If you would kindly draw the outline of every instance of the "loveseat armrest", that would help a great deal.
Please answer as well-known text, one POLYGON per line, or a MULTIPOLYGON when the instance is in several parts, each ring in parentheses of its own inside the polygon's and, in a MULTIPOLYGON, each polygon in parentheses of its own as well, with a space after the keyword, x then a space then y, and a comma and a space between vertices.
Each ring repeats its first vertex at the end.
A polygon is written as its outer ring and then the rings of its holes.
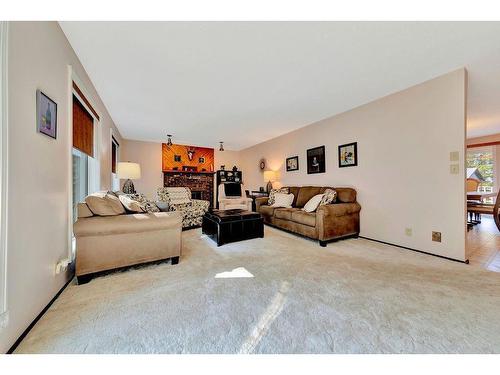
POLYGON ((256 211, 257 212, 259 212, 260 206, 269 204, 268 203, 268 197, 259 197, 255 199, 256 211))
POLYGON ((356 202, 353 203, 340 203, 328 204, 320 206, 317 210, 317 214, 323 215, 324 217, 331 216, 343 216, 355 213, 359 213, 362 207, 356 202))

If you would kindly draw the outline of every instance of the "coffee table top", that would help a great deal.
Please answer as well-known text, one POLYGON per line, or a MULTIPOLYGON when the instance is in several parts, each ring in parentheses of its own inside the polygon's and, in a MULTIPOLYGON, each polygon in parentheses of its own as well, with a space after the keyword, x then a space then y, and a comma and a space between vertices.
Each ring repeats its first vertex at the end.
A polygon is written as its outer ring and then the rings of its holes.
POLYGON ((236 220, 255 219, 262 217, 259 213, 253 212, 246 210, 240 209, 224 210, 210 209, 206 214, 206 215, 215 219, 218 221, 232 221, 236 220))

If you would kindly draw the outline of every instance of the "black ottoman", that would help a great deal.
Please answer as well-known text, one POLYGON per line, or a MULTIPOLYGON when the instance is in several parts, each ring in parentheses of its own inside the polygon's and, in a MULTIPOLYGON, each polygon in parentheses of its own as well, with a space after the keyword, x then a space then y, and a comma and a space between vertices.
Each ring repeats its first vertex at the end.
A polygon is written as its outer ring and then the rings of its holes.
POLYGON ((227 243, 255 238, 264 237, 264 229, 263 220, 260 214, 258 213, 238 209, 232 210, 217 210, 213 209, 208 211, 203 217, 202 226, 202 233, 210 237, 220 246, 227 243))

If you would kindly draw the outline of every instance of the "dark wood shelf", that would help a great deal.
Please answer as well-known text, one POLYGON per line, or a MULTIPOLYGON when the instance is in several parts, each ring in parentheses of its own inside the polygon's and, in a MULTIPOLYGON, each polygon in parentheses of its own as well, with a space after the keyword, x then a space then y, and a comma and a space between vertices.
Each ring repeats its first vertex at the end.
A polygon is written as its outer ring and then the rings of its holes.
POLYGON ((216 173, 212 171, 190 171, 172 170, 164 170, 162 171, 163 173, 174 174, 185 175, 190 174, 188 175, 199 174, 213 175, 216 173))

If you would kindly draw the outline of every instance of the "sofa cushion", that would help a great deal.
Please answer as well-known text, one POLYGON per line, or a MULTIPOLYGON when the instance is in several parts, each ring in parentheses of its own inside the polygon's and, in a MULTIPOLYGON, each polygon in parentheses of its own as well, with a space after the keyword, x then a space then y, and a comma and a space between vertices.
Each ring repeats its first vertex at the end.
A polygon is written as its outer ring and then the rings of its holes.
POLYGON ((297 201, 298 195, 300 188, 298 187, 288 187, 290 193, 294 195, 294 200, 292 204, 292 207, 296 207, 296 203, 297 201))
POLYGON ((92 213, 99 216, 113 216, 123 214, 126 212, 118 197, 114 194, 106 191, 100 191, 102 192, 97 192, 90 195, 85 198, 85 201, 92 213))
POLYGON ((352 203, 356 202, 356 190, 352 188, 335 188, 335 189, 337 193, 337 197, 336 202, 345 203, 352 203))
POLYGON ((127 211, 135 213, 141 213, 146 212, 145 210, 139 202, 131 197, 125 194, 119 194, 118 197, 120 201, 123 205, 127 211))
POLYGON ((275 208, 268 205, 261 205, 259 211, 261 214, 269 217, 273 217, 275 209, 275 208))
POLYGON ((176 226, 181 227, 181 215, 176 212, 171 212, 167 213, 162 212, 158 213, 148 213, 125 215, 121 215, 113 217, 95 217, 80 219, 74 224, 74 232, 76 237, 106 235, 128 233, 139 233, 159 230, 176 226))
POLYGON ((295 210, 297 211, 292 212, 291 216, 291 220, 294 222, 305 225, 313 227, 316 225, 316 214, 315 212, 309 213, 299 209, 295 210))
POLYGON ((287 220, 291 220, 292 218, 292 212, 299 210, 301 210, 297 208, 277 208, 274 212, 274 217, 277 218, 287 220))
POLYGON ((335 203, 335 202, 337 198, 337 192, 333 189, 332 189, 326 188, 323 193, 323 197, 320 203, 320 207, 322 205, 335 203))
POLYGON ((323 194, 318 194, 314 196, 304 205, 305 206, 301 209, 308 213, 315 212, 317 208, 320 204, 323 198, 323 194))
POLYGON ((306 186, 304 187, 300 187, 296 203, 296 207, 302 208, 312 197, 316 195, 321 193, 321 187, 306 186))
POLYGON ((85 203, 78 203, 77 208, 77 217, 79 218, 83 218, 92 217, 93 215, 92 211, 89 209, 87 204, 85 203))
POLYGON ((274 196, 274 202, 271 206, 276 208, 280 207, 287 208, 291 208, 294 198, 293 194, 289 194, 277 193, 274 196))
POLYGON ((288 188, 284 187, 285 188, 275 189, 271 189, 268 199, 268 205, 273 205, 275 201, 275 194, 277 193, 288 194, 289 192, 288 188))

